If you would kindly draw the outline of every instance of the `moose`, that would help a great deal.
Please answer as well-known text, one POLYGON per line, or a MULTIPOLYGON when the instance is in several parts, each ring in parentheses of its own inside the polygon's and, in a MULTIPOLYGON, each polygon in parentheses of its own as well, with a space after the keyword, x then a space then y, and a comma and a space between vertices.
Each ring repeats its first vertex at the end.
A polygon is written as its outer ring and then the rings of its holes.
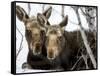
MULTIPOLYGON (((24 66, 28 66, 28 68, 37 69, 42 69, 46 70, 55 69, 57 70, 58 68, 61 72, 61 70, 72 70, 72 68, 75 63, 77 62, 78 58, 79 57, 83 55, 81 54, 87 55, 88 59, 87 60, 89 68, 89 69, 93 68, 92 62, 91 61, 87 54, 85 46, 82 39, 81 34, 79 30, 71 32, 65 31, 65 27, 67 26, 68 22, 68 16, 66 15, 62 21, 58 24, 55 24, 51 25, 48 20, 50 16, 52 11, 52 7, 49 8, 41 14, 42 13, 38 13, 36 18, 34 15, 33 17, 29 17, 29 16, 22 7, 18 6, 16 6, 16 14, 19 20, 23 22, 25 26, 25 35, 28 45, 29 50, 27 58, 27 64, 26 62, 24 66)), ((96 46, 96 42, 95 38, 93 34, 93 32, 85 31, 86 34, 88 39, 89 44, 92 50, 96 60, 97 61, 96 55, 97 57, 96 46)), ((78 63, 77 67, 73 69, 73 70, 77 70, 86 69, 85 66, 86 65, 83 58, 78 62, 78 63)))
MULTIPOLYGON (((46 20, 48 19, 43 18, 43 16, 41 13, 40 17, 41 15, 41 19, 42 21, 39 20, 42 25, 44 24, 46 29, 45 45, 47 54, 47 57, 52 65, 55 67, 60 67, 64 69, 62 70, 73 70, 71 69, 75 63, 78 59, 77 56, 81 56, 82 54, 87 55, 87 54, 82 38, 79 30, 71 32, 69 32, 65 31, 65 27, 68 23, 68 16, 66 15, 62 21, 62 22, 58 24, 50 25, 49 26, 45 23, 47 22, 46 20)), ((95 44, 96 42, 95 38, 92 32, 85 31, 86 34, 91 48, 92 48, 94 54, 96 57, 96 44, 95 44)), ((77 70, 86 69, 84 60, 82 58, 76 68, 72 69, 74 70, 77 70)), ((91 61, 88 56, 89 69, 93 68, 91 61)))
POLYGON ((42 18, 44 18, 47 20, 45 21, 44 20, 42 21, 41 18, 40 13, 37 14, 37 17, 34 16, 30 17, 29 16, 23 8, 17 5, 16 8, 16 15, 19 20, 24 23, 25 27, 25 35, 28 45, 29 50, 27 58, 27 63, 25 63, 21 66, 25 68, 26 67, 32 69, 50 69, 52 67, 49 62, 49 61, 46 57, 46 50, 43 43, 44 43, 45 34, 43 33, 45 33, 45 29, 44 24, 43 26, 40 22, 47 22, 46 23, 47 25, 51 25, 50 24, 48 20, 51 14, 52 8, 53 7, 50 7, 42 13, 42 18))

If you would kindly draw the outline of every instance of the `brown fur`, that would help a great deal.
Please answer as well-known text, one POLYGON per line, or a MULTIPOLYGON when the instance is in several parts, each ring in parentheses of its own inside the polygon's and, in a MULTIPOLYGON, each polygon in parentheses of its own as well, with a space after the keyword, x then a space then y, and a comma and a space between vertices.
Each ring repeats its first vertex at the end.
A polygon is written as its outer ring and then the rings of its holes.
POLYGON ((48 27, 48 30, 46 34, 46 39, 47 37, 46 41, 47 55, 48 59, 52 58, 51 59, 57 58, 55 57, 58 56, 60 54, 61 50, 62 49, 58 46, 63 45, 61 43, 63 42, 61 40, 63 33, 62 29, 58 26, 57 25, 53 25, 53 26, 48 27))
MULTIPOLYGON (((35 16, 29 17, 28 15, 22 7, 18 6, 16 6, 16 14, 19 20, 23 22, 25 26, 25 33, 26 39, 28 43, 28 46, 32 51, 34 55, 37 55, 41 53, 44 40, 43 37, 43 33, 45 30, 44 25, 40 25, 39 21, 40 17, 39 19, 38 15, 39 17, 40 13, 37 14, 37 19, 35 16)), ((48 26, 49 24, 49 23, 47 19, 49 18, 51 14, 51 10, 52 8, 51 7, 49 8, 45 11, 43 12, 43 16, 47 21, 48 26)))
MULTIPOLYGON (((81 36, 80 31, 76 31, 70 32, 65 31, 64 28, 66 25, 68 21, 67 15, 60 24, 56 25, 47 26, 46 29, 47 27, 46 36, 46 40, 45 44, 47 51, 47 57, 51 62, 53 64, 56 66, 60 66, 64 68, 64 70, 71 70, 72 66, 74 65, 78 58, 77 57, 77 56, 81 56, 82 54, 86 55, 87 54, 86 49, 84 45, 83 40, 81 36)), ((92 48, 93 52, 93 53, 95 56, 95 57, 97 56, 96 53, 97 55, 96 50, 96 42, 94 36, 92 32, 85 31, 86 34, 91 48, 92 48)), ((85 66, 84 60, 82 59, 76 69, 76 70, 81 69, 79 70, 83 69, 86 69, 85 66)), ((92 69, 93 67, 90 59, 88 59, 89 69, 92 69)), ((97 61, 97 58, 96 59, 97 61)))
POLYGON ((25 35, 28 45, 29 50, 27 58, 27 63, 24 63, 22 66, 22 67, 29 66, 25 68, 41 69, 48 69, 52 68, 51 65, 46 57, 46 52, 43 42, 44 44, 45 29, 44 25, 41 24, 40 21, 44 22, 44 20, 41 20, 41 15, 47 20, 46 23, 47 24, 49 25, 48 18, 50 17, 52 8, 51 7, 49 8, 41 14, 39 13, 38 12, 37 17, 29 17, 23 8, 19 6, 16 6, 16 14, 19 20, 23 22, 25 26, 25 35))

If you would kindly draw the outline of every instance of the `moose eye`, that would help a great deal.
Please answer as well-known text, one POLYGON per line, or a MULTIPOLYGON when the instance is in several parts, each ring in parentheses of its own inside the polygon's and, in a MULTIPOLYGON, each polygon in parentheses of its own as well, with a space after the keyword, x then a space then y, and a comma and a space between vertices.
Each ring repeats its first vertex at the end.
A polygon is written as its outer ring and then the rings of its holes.
POLYGON ((36 34, 33 35, 38 36, 37 32, 36 34))
POLYGON ((31 30, 27 29, 26 31, 29 33, 31 33, 31 30))
POLYGON ((43 30, 41 30, 41 34, 45 34, 45 31, 43 30))
POLYGON ((62 40, 62 36, 58 36, 58 39, 61 40, 62 40))

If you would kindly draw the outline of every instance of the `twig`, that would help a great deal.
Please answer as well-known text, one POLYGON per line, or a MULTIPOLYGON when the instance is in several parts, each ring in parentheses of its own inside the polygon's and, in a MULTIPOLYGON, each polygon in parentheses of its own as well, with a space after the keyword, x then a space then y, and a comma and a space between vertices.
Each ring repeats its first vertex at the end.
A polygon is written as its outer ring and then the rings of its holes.
POLYGON ((28 5, 28 15, 30 15, 31 7, 29 2, 28 5))
MULTIPOLYGON (((65 17, 55 9, 54 8, 52 9, 62 17, 65 17)), ((79 25, 78 24, 74 22, 69 19, 68 20, 69 22, 75 25, 79 25)))
MULTIPOLYGON (((18 53, 16 55, 16 60, 18 56, 22 49, 23 37, 23 35, 17 27, 16 28, 20 34, 22 38, 19 49, 18 48, 18 53)), ((28 15, 30 15, 31 7, 29 2, 28 5, 28 15)))
MULTIPOLYGON (((95 24, 94 26, 94 22, 96 17, 97 16, 90 16, 89 13, 83 11, 82 6, 80 9, 85 18, 86 18, 90 31, 95 31, 96 29, 95 24), (94 20, 93 21, 92 21, 91 21, 92 19, 94 20), (92 23, 92 24, 91 25, 91 23, 92 23), (92 26, 92 27, 91 28, 91 26, 92 26)), ((85 9, 89 9, 87 8, 85 7, 85 9)))
POLYGON ((96 61, 93 54, 91 49, 88 43, 87 38, 82 26, 79 13, 78 11, 79 10, 72 7, 74 10, 77 16, 79 23, 81 35, 85 46, 87 50, 87 52, 92 62, 94 68, 96 68, 96 61))
MULTIPOLYGON (((90 19, 94 18, 95 20, 96 16, 92 17, 91 17, 84 12, 82 8, 80 8, 80 9, 85 17, 87 21, 89 27, 90 25, 90 23, 88 21, 88 17, 90 17, 90 19)), ((96 41, 96 33, 95 35, 96 31, 96 27, 95 26, 93 28, 94 30, 93 33, 96 41)))
POLYGON ((62 15, 62 20, 64 16, 65 16, 64 13, 64 6, 62 5, 61 13, 62 15))
POLYGON ((18 53, 16 55, 16 60, 19 54, 22 49, 23 37, 23 35, 17 27, 16 28, 20 34, 22 38, 19 49, 18 48, 18 53))
MULTIPOLYGON (((83 15, 86 16, 87 16, 91 18, 95 18, 96 16, 91 17, 92 16, 90 16, 85 12, 83 10, 81 6, 80 9, 81 10, 83 15)), ((85 7, 85 9, 86 9, 86 8, 85 7)))
POLYGON ((82 54, 82 56, 86 66, 86 69, 89 69, 87 62, 87 54, 86 56, 82 54))
POLYGON ((43 3, 42 8, 42 12, 44 12, 45 5, 43 3))
POLYGON ((80 57, 76 62, 71 69, 71 70, 75 70, 74 69, 78 63, 82 58, 82 56, 80 56, 80 57))

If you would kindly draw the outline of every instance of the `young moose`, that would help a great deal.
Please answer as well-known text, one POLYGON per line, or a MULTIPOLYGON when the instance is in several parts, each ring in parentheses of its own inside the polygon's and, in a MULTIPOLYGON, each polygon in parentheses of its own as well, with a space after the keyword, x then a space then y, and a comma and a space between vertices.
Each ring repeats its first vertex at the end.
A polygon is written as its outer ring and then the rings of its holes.
MULTIPOLYGON (((23 22, 25 26, 25 35, 28 45, 29 50, 27 58, 27 63, 29 64, 25 65, 29 67, 29 68, 38 69, 49 69, 50 66, 46 57, 45 58, 46 54, 45 49, 43 42, 44 44, 44 34, 45 36, 44 32, 45 30, 44 25, 40 24, 40 21, 43 22, 44 22, 44 20, 42 21, 40 15, 39 17, 39 12, 36 19, 36 17, 29 17, 29 16, 22 7, 18 6, 16 6, 16 14, 19 20, 23 22)), ((49 26, 48 18, 50 17, 52 9, 52 7, 49 8, 41 14, 44 16, 42 17, 46 19, 45 23, 46 22, 49 26)))
MULTIPOLYGON (((71 70, 71 69, 74 65, 77 60, 78 51, 80 51, 82 54, 82 50, 86 50, 84 46, 84 45, 81 35, 79 31, 69 32, 65 31, 65 29, 64 29, 68 22, 68 16, 65 16, 61 23, 53 25, 50 26, 46 25, 45 24, 45 22, 44 23, 42 22, 39 23, 44 24, 45 26, 47 30, 46 31, 46 36, 45 45, 47 52, 47 57, 50 61, 52 64, 53 65, 56 67, 60 67, 64 69, 65 70, 71 70)), ((88 39, 90 43, 91 47, 93 45, 95 45, 95 40, 93 34, 94 33, 86 32, 87 36, 88 34, 88 39)), ((86 69, 84 68, 85 62, 84 64, 83 60, 82 58, 78 66, 79 66, 81 67, 77 69, 79 70, 80 69, 86 69)), ((93 46, 93 49, 95 53, 96 51, 96 47, 93 46)), ((91 61, 89 60, 90 65, 89 65, 89 68, 93 68, 90 66, 91 65, 91 61)), ((43 15, 41 14, 41 18, 43 19, 45 18, 42 18, 43 15)), ((45 20, 47 19, 43 20, 45 21, 45 20)), ((79 55, 80 57, 80 54, 79 55)))
MULTIPOLYGON (((50 62, 53 66, 57 68, 58 67, 63 68, 64 65, 64 68, 67 67, 68 62, 68 58, 67 60, 70 51, 68 49, 66 44, 66 40, 64 36, 64 31, 65 33, 64 28, 68 22, 68 16, 66 16, 60 24, 56 25, 50 25, 52 26, 45 25, 45 21, 44 23, 40 22, 42 24, 44 24, 47 30, 46 29, 46 34, 45 45, 47 52, 47 57, 50 61, 50 62), (63 67, 62 65, 63 62, 63 67)), ((42 18, 43 15, 42 14, 40 15, 42 20, 43 19, 45 18, 42 18)), ((47 19, 43 20, 46 21, 46 20, 47 19)))

